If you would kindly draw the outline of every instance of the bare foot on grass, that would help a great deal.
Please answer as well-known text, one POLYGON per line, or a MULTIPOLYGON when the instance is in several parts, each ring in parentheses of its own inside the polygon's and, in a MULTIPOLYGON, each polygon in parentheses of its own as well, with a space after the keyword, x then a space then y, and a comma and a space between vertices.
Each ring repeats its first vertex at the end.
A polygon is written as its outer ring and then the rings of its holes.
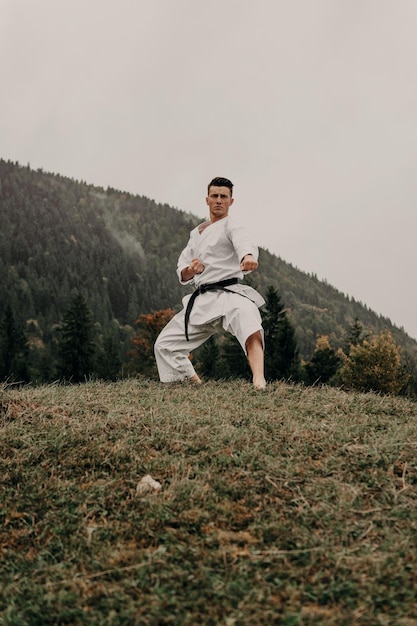
POLYGON ((195 374, 190 378, 189 379, 193 384, 200 385, 202 384, 202 382, 200 378, 197 374, 195 374))

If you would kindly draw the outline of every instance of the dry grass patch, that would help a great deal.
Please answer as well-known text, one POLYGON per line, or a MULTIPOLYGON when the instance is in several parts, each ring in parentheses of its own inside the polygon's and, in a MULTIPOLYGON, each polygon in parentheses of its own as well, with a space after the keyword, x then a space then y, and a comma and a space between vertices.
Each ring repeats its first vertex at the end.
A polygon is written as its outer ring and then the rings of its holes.
POLYGON ((0 622, 5 625, 88 624, 119 625, 190 624, 378 625, 417 625, 416 591, 417 567, 416 532, 417 519, 416 404, 397 398, 276 384, 258 394, 246 382, 164 386, 151 381, 131 380, 115 384, 93 383, 72 387, 54 386, 20 390, 4 387, 0 390, 0 419, 1 437, 0 622), (163 488, 140 495, 136 489, 140 480, 150 474, 163 488))

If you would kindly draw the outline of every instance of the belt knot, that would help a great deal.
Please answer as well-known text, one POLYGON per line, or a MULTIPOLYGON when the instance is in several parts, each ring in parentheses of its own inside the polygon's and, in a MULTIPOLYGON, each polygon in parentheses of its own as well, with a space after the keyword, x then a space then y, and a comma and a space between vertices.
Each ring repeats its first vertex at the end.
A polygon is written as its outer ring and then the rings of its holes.
POLYGON ((187 304, 185 315, 185 332, 186 340, 189 341, 188 330, 188 325, 191 312, 195 300, 198 295, 203 294, 209 291, 219 290, 226 291, 230 291, 226 287, 234 284, 238 284, 238 278, 231 278, 227 279, 213 283, 204 283, 198 286, 192 294, 187 304))

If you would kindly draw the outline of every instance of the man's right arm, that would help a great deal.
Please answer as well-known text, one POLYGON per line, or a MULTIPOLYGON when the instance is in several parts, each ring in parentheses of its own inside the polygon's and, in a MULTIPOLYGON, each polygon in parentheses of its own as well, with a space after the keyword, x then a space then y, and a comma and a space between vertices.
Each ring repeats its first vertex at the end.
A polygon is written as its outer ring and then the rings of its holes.
POLYGON ((187 282, 193 279, 196 274, 200 274, 204 271, 205 267, 203 263, 198 259, 193 259, 190 264, 181 270, 181 279, 183 282, 187 282))

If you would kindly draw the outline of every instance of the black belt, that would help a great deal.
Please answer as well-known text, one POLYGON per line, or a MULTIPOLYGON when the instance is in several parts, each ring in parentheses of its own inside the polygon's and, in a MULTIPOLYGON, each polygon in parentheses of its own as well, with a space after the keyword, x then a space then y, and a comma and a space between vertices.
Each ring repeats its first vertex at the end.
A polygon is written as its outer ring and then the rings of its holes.
POLYGON ((185 313, 185 332, 186 340, 189 341, 188 330, 188 325, 191 312, 194 302, 198 295, 214 290, 231 291, 229 292, 236 293, 232 290, 228 290, 227 287, 234 284, 238 284, 238 278, 232 278, 224 280, 218 282, 202 284, 192 293, 187 305, 185 313))

